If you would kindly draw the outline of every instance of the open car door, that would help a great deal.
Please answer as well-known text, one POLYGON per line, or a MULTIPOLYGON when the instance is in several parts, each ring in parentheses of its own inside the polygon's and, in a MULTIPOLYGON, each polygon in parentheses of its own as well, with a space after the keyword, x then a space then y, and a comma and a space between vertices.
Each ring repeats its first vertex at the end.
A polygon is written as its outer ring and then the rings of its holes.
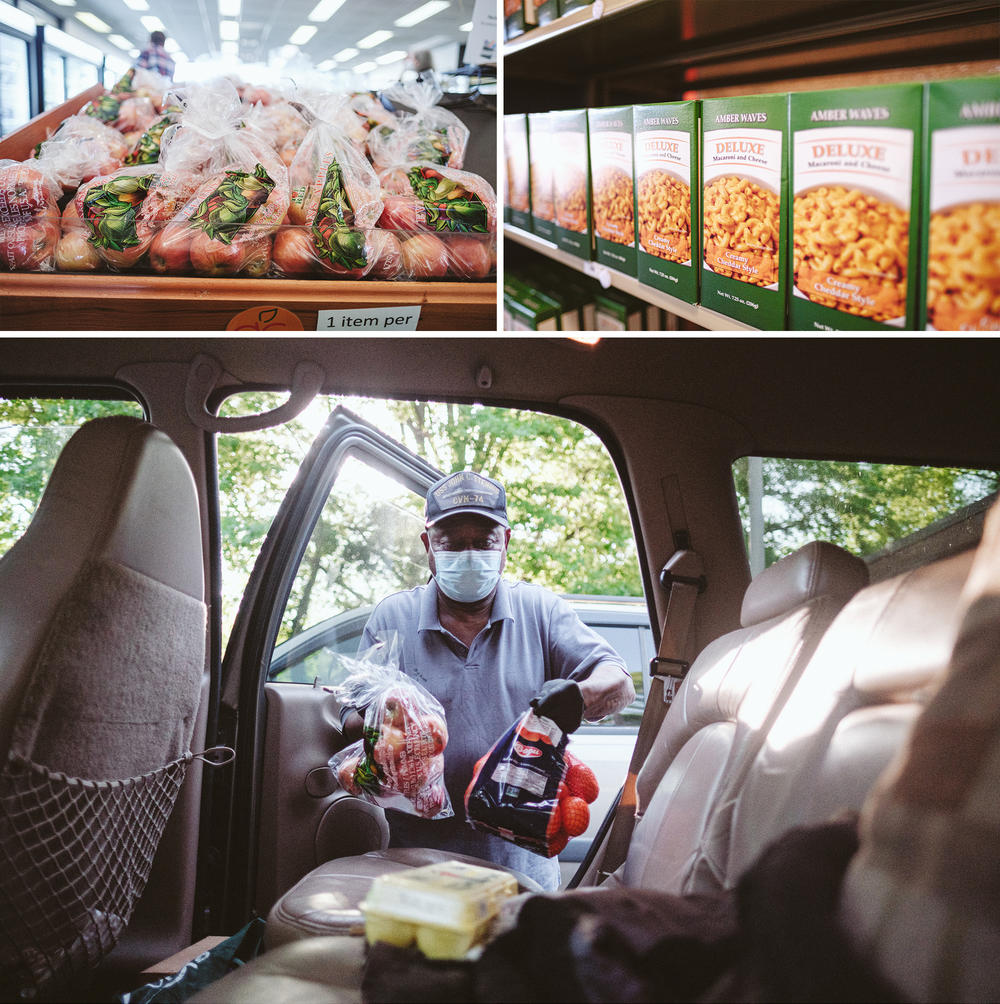
POLYGON ((388 593, 425 583, 428 573, 422 542, 424 495, 442 473, 347 409, 336 408, 301 465, 267 535, 242 600, 224 658, 219 732, 238 752, 235 766, 213 792, 213 858, 219 873, 210 878, 212 923, 233 931, 254 914, 265 916, 276 898, 330 854, 329 809, 337 795, 327 761, 342 746, 338 702, 323 686, 338 683, 346 671, 339 656, 355 656, 370 607, 388 593))

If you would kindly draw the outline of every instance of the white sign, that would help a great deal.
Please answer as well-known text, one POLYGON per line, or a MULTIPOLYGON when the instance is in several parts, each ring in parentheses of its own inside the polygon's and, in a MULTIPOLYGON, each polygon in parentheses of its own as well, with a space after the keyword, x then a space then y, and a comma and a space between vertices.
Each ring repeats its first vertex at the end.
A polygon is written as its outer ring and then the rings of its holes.
POLYGON ((472 27, 469 33, 465 49, 464 62, 469 65, 497 64, 497 14, 495 0, 476 0, 472 20, 472 27))
POLYGON ((417 329, 421 307, 417 306, 403 306, 322 310, 318 312, 317 331, 355 331, 359 332, 386 331, 411 331, 417 329))

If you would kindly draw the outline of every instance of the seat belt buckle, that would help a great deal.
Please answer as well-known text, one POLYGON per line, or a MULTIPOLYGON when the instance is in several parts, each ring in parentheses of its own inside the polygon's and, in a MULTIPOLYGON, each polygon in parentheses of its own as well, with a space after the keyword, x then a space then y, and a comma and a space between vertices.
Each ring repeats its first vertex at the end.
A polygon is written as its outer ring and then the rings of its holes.
POLYGON ((655 656, 649 661, 650 676, 666 679, 684 680, 691 665, 688 661, 659 656, 655 656), (663 664, 666 668, 660 669, 658 664, 663 664))
POLYGON ((696 586, 699 595, 706 591, 708 583, 705 575, 693 576, 678 575, 669 570, 669 566, 665 566, 660 573, 659 580, 662 587, 669 591, 672 585, 679 584, 696 586))

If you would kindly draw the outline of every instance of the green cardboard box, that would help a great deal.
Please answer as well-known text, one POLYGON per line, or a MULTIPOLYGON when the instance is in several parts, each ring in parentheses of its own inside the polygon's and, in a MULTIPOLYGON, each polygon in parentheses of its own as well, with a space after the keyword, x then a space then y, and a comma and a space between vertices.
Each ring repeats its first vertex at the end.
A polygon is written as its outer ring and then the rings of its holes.
POLYGON ((636 242, 637 276, 640 282, 689 303, 697 303, 700 255, 698 152, 700 120, 700 101, 687 101, 633 106, 633 120, 636 208, 636 242))
POLYGON ((504 280, 504 329, 514 331, 559 331, 560 304, 517 280, 504 280))
POLYGON ((606 331, 622 331, 647 330, 651 321, 655 330, 659 328, 659 309, 648 303, 617 289, 599 289, 595 294, 595 330, 606 331))
POLYGON ((552 135, 555 216, 555 239, 558 248, 587 261, 592 259, 589 147, 587 110, 570 110, 549 112, 552 135))
POLYGON ((965 331, 1000 331, 1000 76, 934 82, 925 85, 924 160, 921 225, 923 265, 918 303, 920 327, 930 330, 965 331))
POLYGON ((504 115, 504 146, 506 165, 506 207, 505 218, 513 225, 525 231, 531 231, 530 169, 527 116, 523 114, 504 115))
POLYGON ((788 327, 798 330, 911 330, 916 328, 919 254, 919 209, 923 84, 896 84, 792 94, 790 99, 792 219, 791 289, 788 327))
POLYGON ((533 233, 549 241, 555 242, 555 222, 552 135, 548 112, 528 114, 529 153, 531 197, 531 221, 533 233))
POLYGON ((631 105, 588 110, 591 176, 592 221, 596 261, 631 277, 636 275, 634 174, 631 105))
POLYGON ((785 258, 787 253, 788 97, 785 93, 705 99, 702 103, 701 217, 702 233, 701 305, 764 331, 784 329, 786 302, 785 258))

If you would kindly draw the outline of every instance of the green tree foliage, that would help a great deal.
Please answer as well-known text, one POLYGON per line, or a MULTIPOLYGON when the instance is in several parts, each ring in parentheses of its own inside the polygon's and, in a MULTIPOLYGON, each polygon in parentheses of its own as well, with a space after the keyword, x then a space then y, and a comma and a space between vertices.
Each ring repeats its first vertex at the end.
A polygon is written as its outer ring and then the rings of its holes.
MULTIPOLYGON (((869 555, 998 489, 998 472, 861 463, 763 458, 764 503, 764 542, 767 565, 812 539, 833 542, 858 555, 869 555)), ((744 528, 749 528, 748 459, 744 458, 734 464, 734 476, 744 528)))
POLYGON ((142 418, 142 408, 134 401, 20 398, 12 399, 0 398, 0 553, 9 548, 24 531, 29 523, 62 447, 79 426, 90 419, 116 414, 127 414, 142 418))

